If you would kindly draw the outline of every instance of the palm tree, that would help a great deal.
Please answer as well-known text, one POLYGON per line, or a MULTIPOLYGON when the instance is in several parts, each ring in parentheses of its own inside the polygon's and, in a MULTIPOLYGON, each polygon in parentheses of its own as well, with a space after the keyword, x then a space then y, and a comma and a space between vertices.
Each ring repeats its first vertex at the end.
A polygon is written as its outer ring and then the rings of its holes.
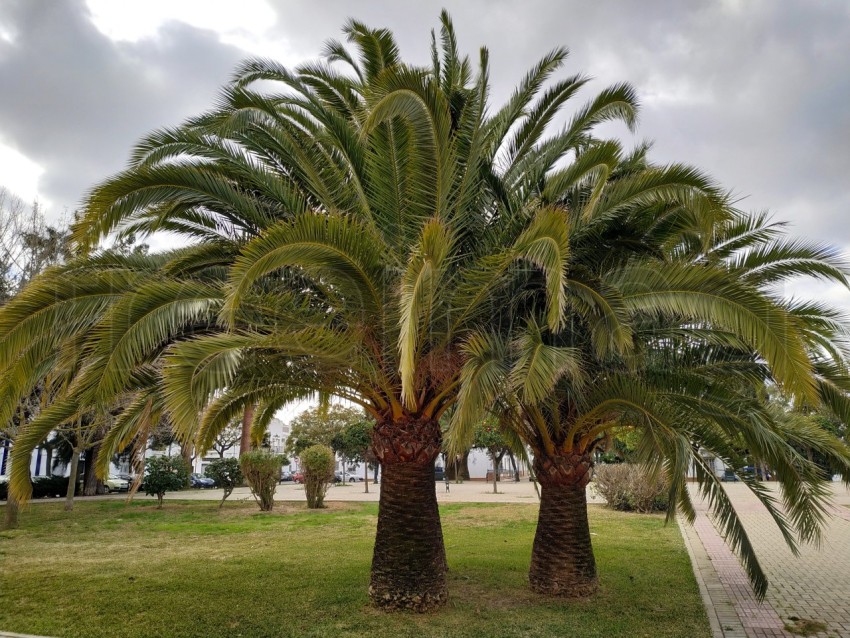
MULTIPOLYGON (((499 168, 541 157, 532 168, 554 164, 588 142, 594 125, 612 118, 633 119, 633 94, 627 86, 612 87, 579 111, 562 134, 543 141, 545 125, 586 80, 577 76, 557 83, 535 101, 542 85, 567 55, 562 49, 549 54, 530 72, 510 101, 491 118, 486 117, 488 86, 487 52, 482 49, 477 77, 473 82, 470 62, 459 55, 450 21, 446 15, 430 71, 404 66, 390 33, 351 22, 345 30, 360 54, 358 62, 338 43, 328 44, 328 57, 350 66, 346 75, 324 65, 306 65, 292 72, 267 61, 251 60, 241 67, 218 108, 176 129, 154 133, 137 146, 129 169, 94 189, 73 238, 85 250, 109 232, 141 234, 165 230, 197 238, 199 245, 157 257, 97 255, 54 270, 30 287, 0 318, 0 340, 11 364, 24 349, 40 348, 5 390, 12 396, 38 376, 64 342, 76 343, 87 359, 66 397, 56 403, 21 437, 17 449, 21 457, 53 428, 87 407, 120 401, 126 406, 103 445, 121 447, 165 410, 185 440, 197 435, 202 449, 227 421, 257 402, 259 428, 286 401, 315 393, 336 395, 360 403, 376 420, 372 448, 385 469, 371 594, 379 606, 429 608, 446 600, 445 559, 433 480, 433 462, 440 449, 439 417, 455 400, 463 334, 491 315, 488 303, 517 259, 543 271, 552 284, 551 322, 563 321, 557 288, 561 255, 540 248, 553 242, 550 212, 527 216, 521 206, 505 208, 499 168), (286 87, 281 94, 258 93, 251 85, 263 79, 286 87), (28 346, 36 330, 69 319, 28 346), (511 231, 514 242, 493 246, 488 235, 500 238, 511 231), (208 406, 198 430, 197 413, 208 406), (494 224, 505 227, 497 233, 486 232, 494 224)), ((510 173, 517 184, 535 177, 520 167, 510 173)), ((583 179, 595 167, 586 167, 572 178, 583 179)))
MULTIPOLYGON (((799 275, 820 277, 847 285, 844 267, 834 252, 820 246, 785 239, 764 217, 729 211, 722 217, 671 198, 666 211, 641 205, 602 219, 592 236, 585 230, 596 222, 583 208, 579 196, 564 201, 570 238, 569 289, 572 320, 558 332, 547 329, 533 312, 525 325, 510 324, 501 331, 480 332, 467 342, 459 406, 452 424, 452 445, 460 450, 472 438, 474 425, 486 410, 497 413, 504 428, 533 449, 535 474, 543 489, 529 577, 532 590, 548 594, 583 597, 597 590, 598 582, 586 510, 585 489, 591 477, 594 451, 606 445, 614 428, 628 424, 644 431, 638 457, 654 472, 664 472, 671 481, 668 520, 678 507, 690 520, 695 514, 685 482, 690 467, 695 468, 701 492, 709 500, 732 548, 739 552, 758 595, 763 597, 767 584, 748 537, 718 479, 699 451, 706 450, 732 467, 744 466, 738 450, 746 448, 753 459, 774 469, 783 491, 783 509, 762 485, 748 477, 742 479, 768 509, 794 552, 794 529, 803 541, 817 538, 826 513, 824 489, 816 467, 796 451, 801 441, 808 440, 845 477, 850 476, 850 449, 836 438, 811 426, 774 420, 763 400, 765 382, 783 387, 803 405, 826 404, 845 419, 850 415, 847 404, 846 331, 837 313, 823 306, 789 302, 774 294, 777 282, 799 275)), ((623 175, 611 180, 601 191, 620 189, 631 177, 623 175)))
MULTIPOLYGON (((129 168, 94 189, 72 236, 82 252, 93 250, 104 236, 170 231, 195 240, 190 247, 155 256, 96 253, 46 273, 0 312, 0 421, 6 398, 18 397, 69 352, 80 358, 79 371, 65 393, 19 436, 15 453, 22 459, 54 428, 88 410, 122 408, 103 443, 102 459, 145 434, 161 415, 168 415, 182 440, 207 450, 218 432, 255 405, 254 431, 259 434, 279 407, 298 397, 335 395, 361 405, 375 420, 373 449, 384 470, 370 592, 378 607, 426 610, 446 601, 445 558, 432 469, 441 444, 439 417, 457 401, 465 347, 480 328, 505 319, 505 306, 529 315, 530 289, 543 326, 554 333, 566 326, 571 296, 596 309, 605 307, 565 271, 570 259, 564 198, 582 189, 588 239, 602 231, 599 222, 637 206, 661 206, 670 197, 716 213, 718 193, 700 174, 682 166, 646 168, 602 194, 614 170, 630 161, 615 142, 594 139, 593 128, 608 120, 635 123, 635 94, 626 84, 609 87, 573 113, 562 130, 548 135, 548 127, 588 80, 580 75, 546 84, 567 56, 563 48, 551 52, 529 71, 508 101, 490 115, 487 50, 480 51, 477 69, 459 52, 450 19, 443 13, 439 40, 432 35, 433 63, 427 70, 403 64, 391 33, 350 21, 344 31, 356 54, 337 41, 327 44, 325 61, 290 70, 267 60, 249 60, 238 69, 216 108, 176 128, 154 132, 135 147, 129 168)), ((11 489, 24 497, 29 486, 17 473, 11 489)))

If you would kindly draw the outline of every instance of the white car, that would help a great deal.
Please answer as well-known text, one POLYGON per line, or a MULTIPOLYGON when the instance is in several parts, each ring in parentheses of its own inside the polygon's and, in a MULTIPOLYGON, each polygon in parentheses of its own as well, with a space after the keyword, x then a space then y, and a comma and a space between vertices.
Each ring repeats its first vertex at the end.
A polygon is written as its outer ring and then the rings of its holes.
POLYGON ((110 476, 104 483, 105 491, 108 493, 117 491, 118 492, 125 492, 129 490, 129 482, 116 476, 110 476))

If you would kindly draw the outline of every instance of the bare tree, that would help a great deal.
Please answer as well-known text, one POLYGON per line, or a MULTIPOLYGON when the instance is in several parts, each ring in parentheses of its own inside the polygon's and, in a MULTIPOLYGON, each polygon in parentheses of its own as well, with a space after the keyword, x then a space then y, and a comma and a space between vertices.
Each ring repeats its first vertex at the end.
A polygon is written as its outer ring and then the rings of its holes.
POLYGON ((240 424, 232 424, 221 431, 212 444, 211 449, 218 453, 220 458, 224 458, 224 453, 228 450, 232 448, 241 441, 242 430, 240 424))

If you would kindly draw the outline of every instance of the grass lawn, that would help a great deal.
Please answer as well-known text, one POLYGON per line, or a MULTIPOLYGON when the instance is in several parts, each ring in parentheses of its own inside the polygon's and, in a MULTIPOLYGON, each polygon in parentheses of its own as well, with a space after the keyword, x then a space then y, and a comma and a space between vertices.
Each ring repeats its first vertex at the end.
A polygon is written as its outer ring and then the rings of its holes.
POLYGON ((377 509, 375 504, 331 503, 329 509, 311 512, 299 505, 276 503, 276 512, 261 514, 253 504, 228 504, 221 512, 213 502, 167 502, 162 512, 151 502, 78 502, 74 513, 66 515, 59 504, 36 504, 21 514, 21 529, 0 534, 0 630, 62 637, 299 637, 508 636, 553 637, 630 636, 708 637, 711 633, 677 526, 664 526, 662 517, 619 514, 591 505, 591 524, 602 585, 601 592, 590 601, 569 602, 538 597, 528 592, 526 578, 537 507, 532 505, 446 505, 441 508, 449 563, 450 604, 432 615, 382 614, 368 607, 367 588, 377 509))

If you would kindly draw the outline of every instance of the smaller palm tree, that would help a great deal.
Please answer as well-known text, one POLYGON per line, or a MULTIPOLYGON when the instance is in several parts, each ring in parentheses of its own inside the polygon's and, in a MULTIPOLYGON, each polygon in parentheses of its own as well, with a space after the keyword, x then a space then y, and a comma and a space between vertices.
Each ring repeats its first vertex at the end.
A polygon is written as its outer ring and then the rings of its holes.
POLYGON ((763 400, 765 383, 784 387, 803 405, 825 405, 847 418, 846 329, 835 312, 815 304, 794 304, 773 296, 771 287, 788 276, 820 276, 846 285, 843 268, 833 252, 815 245, 785 240, 765 218, 737 214, 693 224, 698 207, 678 206, 679 221, 656 233, 659 219, 653 207, 633 209, 624 218, 610 217, 620 235, 620 254, 593 242, 581 245, 580 209, 564 212, 572 222, 570 262, 563 275, 593 284, 568 288, 572 320, 558 330, 550 330, 535 307, 533 287, 529 292, 531 313, 523 324, 506 322, 507 330, 480 332, 467 340, 459 400, 450 431, 451 447, 462 450, 472 438, 474 425, 488 411, 532 450, 534 471, 543 491, 529 577, 535 592, 580 597, 595 592, 598 582, 587 517, 585 489, 591 479, 595 452, 606 448, 616 427, 630 426, 643 431, 637 457, 654 473, 664 473, 671 481, 668 518, 679 508, 689 519, 695 516, 685 478, 693 471, 731 546, 739 552, 758 595, 763 596, 768 586, 749 539, 717 477, 700 452, 704 450, 734 468, 745 465, 740 451, 746 449, 752 459, 773 469, 783 491, 782 507, 771 492, 749 477, 742 479, 770 512, 790 546, 796 552, 795 532, 802 541, 817 539, 826 513, 826 494, 819 470, 799 452, 805 439, 843 476, 850 476, 850 449, 835 437, 804 423, 775 419, 763 400), (633 244, 623 232, 625 228, 637 233, 633 244))

